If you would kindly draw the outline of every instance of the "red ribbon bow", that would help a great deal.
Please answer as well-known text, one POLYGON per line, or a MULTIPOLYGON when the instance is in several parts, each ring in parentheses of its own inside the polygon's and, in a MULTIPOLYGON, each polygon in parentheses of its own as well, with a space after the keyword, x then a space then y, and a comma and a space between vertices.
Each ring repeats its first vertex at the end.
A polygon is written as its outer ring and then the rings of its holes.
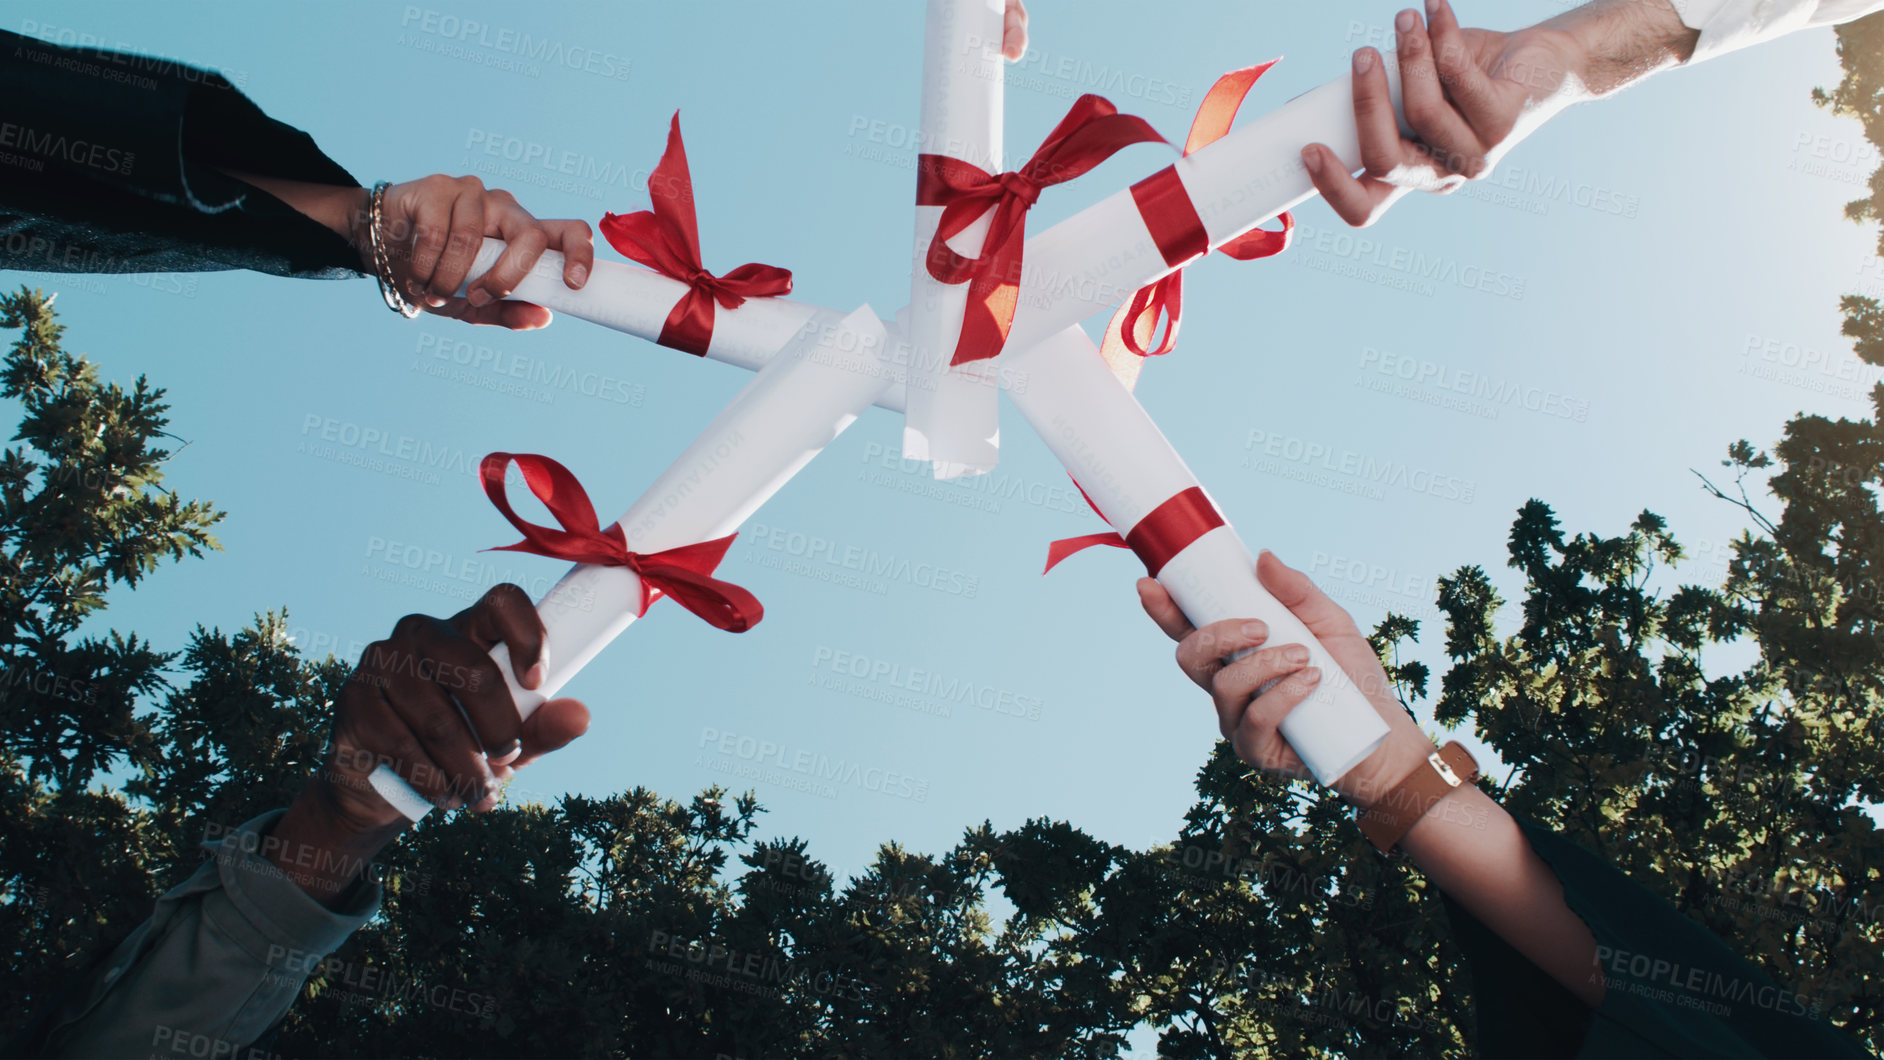
POLYGON ((693 189, 676 111, 671 123, 666 149, 648 182, 652 209, 625 215, 606 213, 599 226, 606 240, 622 255, 688 285, 689 289, 666 318, 658 343, 703 357, 712 338, 716 304, 729 310, 738 308, 747 298, 787 295, 793 290, 790 270, 750 262, 718 277, 705 270, 701 262, 693 189))
MULTIPOLYGON (((1168 168, 1131 187, 1141 214, 1167 260, 1177 270, 1137 291, 1132 300, 1115 314, 1107 330, 1101 353, 1130 389, 1135 380, 1137 364, 1128 364, 1118 351, 1127 349, 1138 358, 1168 354, 1175 346, 1182 317, 1182 268, 1209 252, 1208 236, 1174 168, 1168 168), (1153 346, 1161 316, 1165 322, 1163 339, 1153 346)), ((1182 152, 1185 156, 1225 136, 1250 89, 1277 61, 1273 60, 1222 75, 1200 103, 1182 152)), ((1278 231, 1255 229, 1219 246, 1218 251, 1243 262, 1278 254, 1290 245, 1294 221, 1286 211, 1279 217, 1283 227, 1278 231)))
POLYGON ((553 459, 537 455, 497 452, 485 456, 479 470, 486 493, 494 505, 525 537, 520 543, 490 549, 531 553, 581 563, 625 567, 640 576, 643 594, 636 615, 643 615, 654 600, 665 594, 718 629, 743 633, 762 619, 764 609, 753 593, 712 576, 737 534, 652 554, 639 554, 627 550, 625 535, 617 523, 601 529, 591 500, 572 472, 553 459), (551 512, 563 529, 533 524, 515 513, 507 498, 505 478, 509 464, 516 462, 529 489, 551 512))
POLYGON ((1016 308, 1025 239, 1025 217, 1043 188, 1075 179, 1130 144, 1165 140, 1146 121, 1120 112, 1105 98, 1087 93, 1079 98, 1026 164, 1016 171, 992 174, 971 163, 944 155, 919 154, 917 170, 917 205, 944 207, 927 255, 929 275, 945 284, 969 283, 968 305, 951 365, 995 357, 1005 343, 1016 308), (993 212, 980 256, 965 259, 946 243, 988 212, 993 212))

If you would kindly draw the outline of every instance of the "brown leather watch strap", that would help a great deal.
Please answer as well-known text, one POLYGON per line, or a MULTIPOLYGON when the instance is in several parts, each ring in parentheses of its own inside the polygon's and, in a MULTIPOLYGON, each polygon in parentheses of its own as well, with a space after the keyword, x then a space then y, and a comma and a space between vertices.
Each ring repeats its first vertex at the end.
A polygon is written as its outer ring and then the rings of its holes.
POLYGON ((1466 749, 1455 740, 1439 749, 1359 818, 1361 830, 1382 853, 1389 852, 1412 826, 1455 788, 1475 781, 1479 774, 1477 763, 1466 749))

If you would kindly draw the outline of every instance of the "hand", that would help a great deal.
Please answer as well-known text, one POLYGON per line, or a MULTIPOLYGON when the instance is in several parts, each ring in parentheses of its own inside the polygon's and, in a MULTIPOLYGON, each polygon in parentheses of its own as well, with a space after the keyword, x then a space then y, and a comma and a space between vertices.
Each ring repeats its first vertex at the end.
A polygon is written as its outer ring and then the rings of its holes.
POLYGON ((1587 82, 1588 51, 1568 23, 1558 19, 1514 33, 1461 28, 1447 0, 1428 0, 1429 26, 1410 8, 1395 20, 1405 116, 1418 139, 1403 137, 1394 115, 1382 62, 1374 48, 1363 48, 1354 55, 1354 102, 1364 173, 1355 179, 1328 146, 1312 143, 1301 152, 1315 186, 1342 220, 1354 226, 1368 226, 1408 191, 1450 192, 1467 180, 1485 176, 1510 148, 1567 105, 1591 95, 1587 82))
POLYGON ((538 688, 544 679, 543 627, 525 592, 504 583, 449 620, 414 614, 401 619, 388 639, 370 645, 336 700, 333 734, 326 761, 274 828, 265 848, 270 858, 315 899, 336 908, 373 855, 411 822, 372 788, 367 777, 384 761, 418 792, 443 807, 485 812, 497 805, 497 784, 540 755, 561 748, 587 730, 589 710, 575 699, 550 699, 525 720, 521 719, 489 650, 505 643, 524 688, 538 688))
POLYGON ((1027 26, 1028 16, 1022 0, 1006 0, 1004 18, 1002 52, 1004 57, 1011 62, 1020 60, 1025 54, 1028 42, 1027 26))
POLYGON ((319 780, 332 788, 335 810, 350 827, 366 830, 402 823, 405 818, 370 787, 366 777, 384 761, 421 794, 443 808, 485 811, 497 805, 497 783, 544 753, 560 748, 587 730, 588 710, 575 699, 550 700, 526 719, 521 719, 489 650, 504 642, 524 688, 538 688, 544 677, 542 625, 526 593, 513 584, 496 585, 469 608, 447 620, 416 614, 400 619, 389 639, 369 645, 337 701, 332 746, 319 780))
MULTIPOLYGON (((594 260, 591 226, 581 220, 537 220, 505 190, 484 188, 478 178, 435 175, 388 187, 383 206, 383 236, 391 239, 389 258, 402 292, 428 311, 475 324, 493 324, 516 330, 537 329, 550 323, 551 311, 529 302, 503 300, 528 274, 546 248, 565 254, 564 281, 571 290, 585 286, 594 260), (504 239, 508 246, 493 267, 469 287, 464 298, 456 297, 486 236, 504 239)), ((353 238, 370 272, 374 268, 361 214, 353 238)))
MULTIPOLYGON (((1565 903, 1562 882, 1535 852, 1514 819, 1479 788, 1467 783, 1442 796, 1455 812, 1423 815, 1403 834, 1399 845, 1427 877, 1522 954, 1594 1009, 1604 1002, 1603 977, 1589 974, 1599 950, 1588 926, 1565 903)), ((1276 729, 1282 718, 1305 698, 1314 683, 1304 661, 1288 659, 1287 645, 1265 645, 1267 632, 1258 620, 1230 620, 1194 630, 1162 586, 1146 577, 1137 584, 1144 610, 1178 643, 1177 659, 1184 672, 1213 695, 1222 732, 1241 759, 1266 771, 1301 778, 1308 774, 1276 729), (1228 664, 1225 655, 1261 645, 1260 650, 1228 664)), ((1380 661, 1349 615, 1302 575, 1265 551, 1257 561, 1260 582, 1303 623, 1361 690, 1389 725, 1389 735, 1372 755, 1341 778, 1334 788, 1360 809, 1369 809, 1422 764, 1434 746, 1392 695, 1380 661)))
MULTIPOLYGON (((1242 760, 1267 772, 1302 780, 1312 775, 1277 730, 1282 719, 1312 692, 1322 675, 1307 663, 1307 650, 1300 645, 1269 644, 1266 624, 1254 619, 1220 621, 1196 630, 1157 580, 1142 577, 1137 586, 1143 608, 1167 635, 1178 641, 1177 660, 1181 670, 1212 696, 1221 732, 1242 760), (1231 663, 1228 656, 1254 647, 1259 649, 1231 663)), ((1377 656, 1350 616, 1307 578, 1266 551, 1258 559, 1257 576, 1265 588, 1306 625, 1389 725, 1389 736, 1375 752, 1336 782, 1335 789, 1363 809, 1395 786, 1432 751, 1432 743, 1396 699, 1377 656)))

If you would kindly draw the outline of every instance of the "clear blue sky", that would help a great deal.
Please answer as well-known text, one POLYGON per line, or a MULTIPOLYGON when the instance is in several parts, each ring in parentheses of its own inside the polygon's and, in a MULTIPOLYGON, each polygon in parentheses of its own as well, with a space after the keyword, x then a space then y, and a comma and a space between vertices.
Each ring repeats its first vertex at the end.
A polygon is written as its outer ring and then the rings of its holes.
MULTIPOLYGON (((1838 295, 1884 289, 1870 231, 1841 220, 1875 162, 1855 124, 1816 109, 1807 92, 1838 75, 1827 29, 1674 73, 1563 116, 1520 147, 1493 181, 1448 199, 1412 199, 1358 238, 1317 201, 1299 210, 1302 243, 1284 259, 1246 264, 1214 258, 1191 270, 1183 348, 1146 371, 1140 396, 1249 541, 1334 582, 1364 626, 1392 608, 1429 620, 1420 655, 1442 667, 1431 581, 1464 563, 1484 563, 1512 599, 1503 545, 1516 507, 1533 496, 1555 505, 1567 530, 1618 533, 1645 506, 1664 514, 1697 557, 1693 579, 1716 579, 1743 518, 1696 487, 1735 438, 1768 444, 1797 410, 1859 416, 1870 380, 1838 333, 1838 295), (1365 484, 1290 458, 1310 446, 1398 462, 1431 491, 1365 484), (1394 266, 1417 255, 1438 266, 1427 279, 1394 266)), ((958 571, 973 597, 898 580, 861 589, 796 572, 749 532, 722 570, 766 601, 766 622, 734 637, 664 604, 569 686, 594 709, 591 734, 517 783, 542 793, 609 793, 640 783, 683 798, 745 763, 701 744, 729 732, 904 775, 896 793, 756 784, 769 833, 800 834, 841 874, 859 869, 886 839, 936 853, 984 818, 1005 829, 1036 815, 1070 820, 1106 840, 1140 847, 1172 837, 1216 732, 1212 714, 1136 604, 1132 557, 1101 549, 1040 578, 1047 540, 1098 529, 1048 454, 1010 408, 1000 470, 988 481, 936 486, 893 458, 901 422, 870 412, 759 514, 754 522, 958 571), (917 669, 973 686, 992 707, 894 702, 917 669)), ((270 114, 304 129, 361 181, 474 171, 545 217, 639 210, 672 111, 682 110, 709 267, 760 261, 793 268, 803 298, 890 313, 905 302, 921 4, 342 3, 145 5, 67 0, 8 4, 6 28, 70 42, 74 35, 222 69, 270 114)), ((574 468, 610 518, 630 502, 747 376, 567 318, 527 336, 387 313, 370 282, 315 283, 235 274, 30 279, 58 290, 70 341, 122 381, 146 371, 171 394, 173 430, 192 442, 170 465, 170 486, 227 508, 220 554, 166 568, 114 603, 109 622, 179 648, 195 622, 236 629, 257 611, 287 605, 303 645, 346 652, 412 611, 452 613, 497 577, 550 583, 559 563, 479 550, 515 538, 477 489, 471 468, 490 449, 545 452, 574 468), (360 451, 319 439, 327 421, 446 452, 441 465, 346 463, 360 451), (502 373, 539 364, 595 390, 544 388, 502 373)), ((1352 47, 1385 41, 1389 4, 1182 3, 1037 0, 1033 52, 1010 76, 1007 155, 1023 158, 1081 91, 1110 84, 1113 101, 1177 138, 1216 73, 1284 54, 1247 106, 1260 112, 1343 71, 1352 47)), ((1042 227, 1165 163, 1161 148, 1139 147, 1044 199, 1032 222, 1042 227)), ((1562 4, 1462 2, 1465 23, 1514 28, 1561 10, 1562 4)))

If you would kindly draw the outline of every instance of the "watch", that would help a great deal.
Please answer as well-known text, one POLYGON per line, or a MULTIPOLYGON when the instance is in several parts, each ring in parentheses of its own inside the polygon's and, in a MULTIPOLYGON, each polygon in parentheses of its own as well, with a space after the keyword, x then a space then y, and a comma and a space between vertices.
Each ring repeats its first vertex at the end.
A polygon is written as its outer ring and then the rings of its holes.
POLYGON ((1456 787, 1476 781, 1480 773, 1476 761, 1459 742, 1451 741, 1428 756, 1425 765, 1419 766, 1358 819, 1361 830, 1382 853, 1390 852, 1410 828, 1456 787))

